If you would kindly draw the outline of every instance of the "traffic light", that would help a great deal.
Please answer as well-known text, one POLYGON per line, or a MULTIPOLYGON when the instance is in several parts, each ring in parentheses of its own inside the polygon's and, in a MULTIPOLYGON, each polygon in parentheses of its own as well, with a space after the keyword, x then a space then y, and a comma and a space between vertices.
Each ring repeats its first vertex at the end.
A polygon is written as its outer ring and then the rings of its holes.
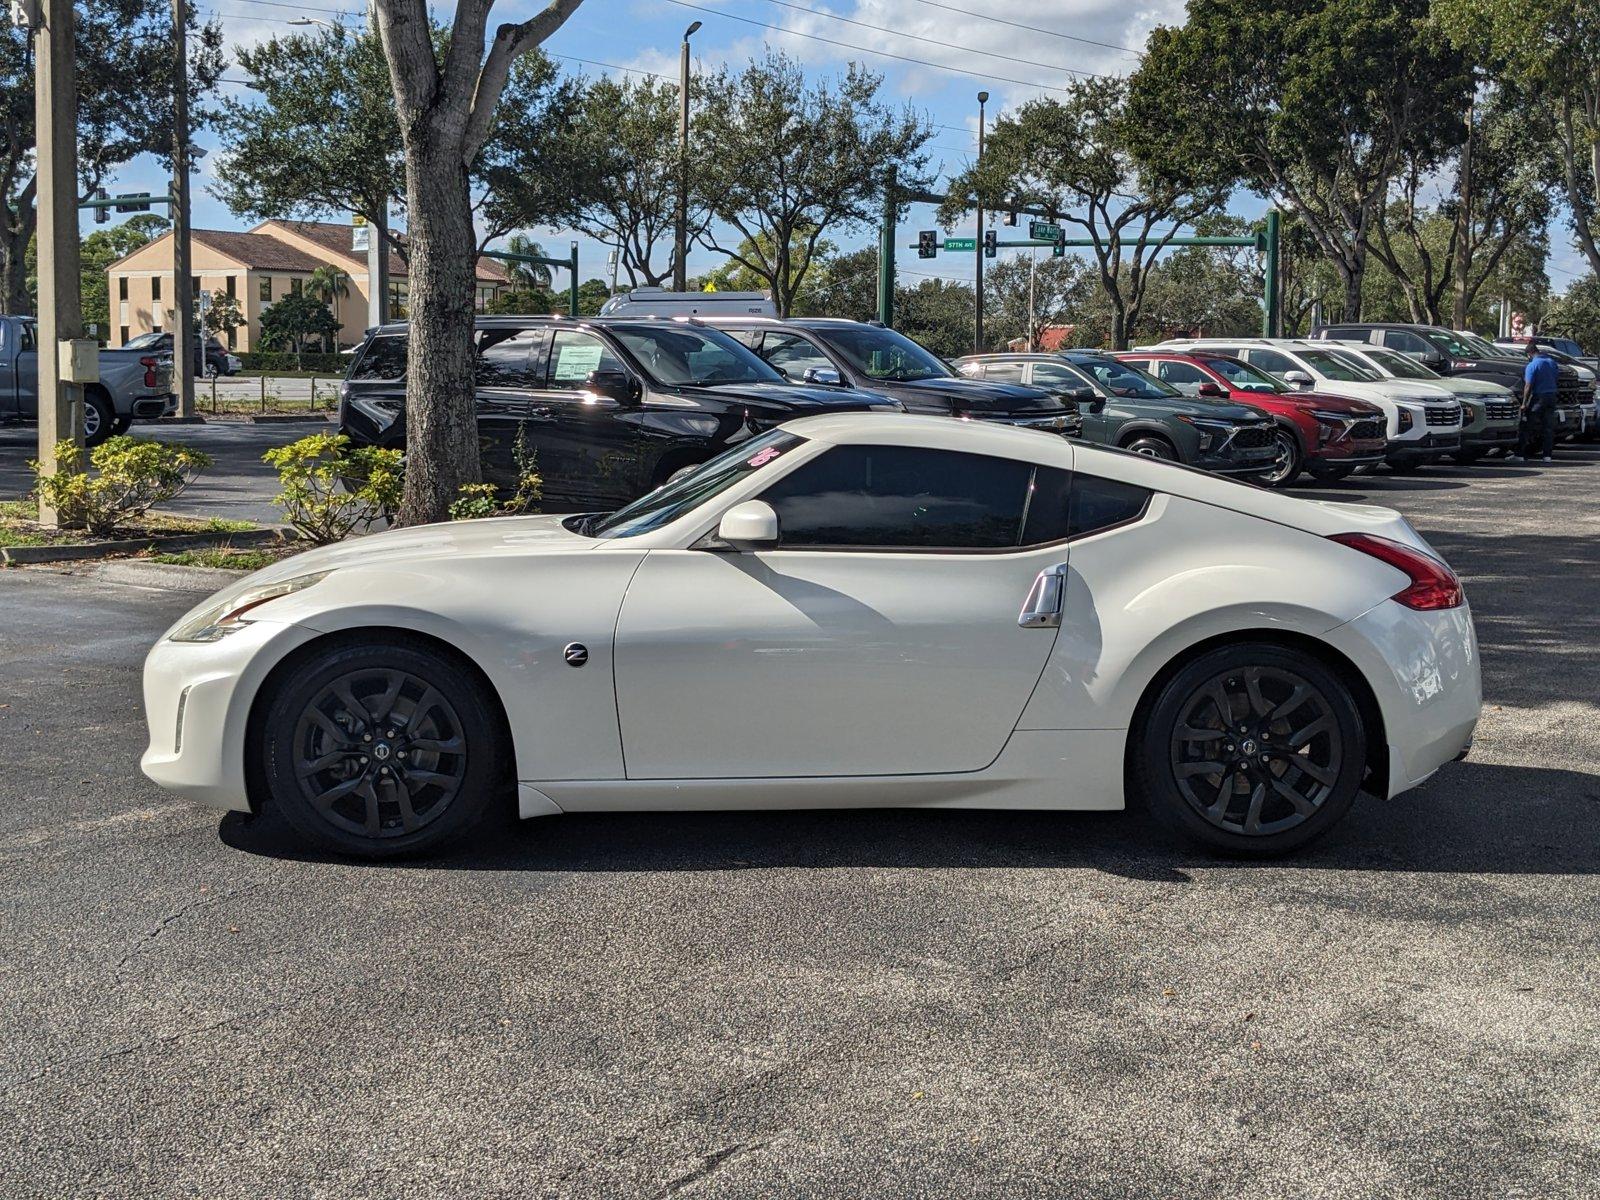
MULTIPOLYGON (((104 207, 95 207, 94 212, 94 223, 99 224, 109 223, 110 214, 108 209, 104 207)), ((101 201, 108 200, 108 194, 104 188, 96 190, 94 198, 101 201)))
POLYGON ((1063 238, 1058 237, 1051 248, 1051 253, 1052 257, 1063 257, 1065 249, 1063 238))
POLYGON ((995 230, 991 229, 984 232, 984 247, 983 252, 985 258, 995 258, 997 254, 997 235, 995 230))
POLYGON ((936 257, 937 251, 937 234, 935 230, 923 230, 918 233, 918 257, 922 259, 931 259, 936 257))
POLYGON ((1014 211, 1006 211, 1003 216, 1003 224, 1009 227, 1015 227, 1018 223, 1018 214, 1014 211))

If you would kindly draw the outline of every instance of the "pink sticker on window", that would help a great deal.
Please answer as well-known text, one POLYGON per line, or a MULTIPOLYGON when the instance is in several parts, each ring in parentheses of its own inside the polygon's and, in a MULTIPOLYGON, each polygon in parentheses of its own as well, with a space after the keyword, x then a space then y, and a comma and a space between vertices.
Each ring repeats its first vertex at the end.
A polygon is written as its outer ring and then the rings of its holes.
POLYGON ((779 456, 780 452, 778 448, 769 446, 747 460, 747 465, 753 468, 761 467, 779 456))

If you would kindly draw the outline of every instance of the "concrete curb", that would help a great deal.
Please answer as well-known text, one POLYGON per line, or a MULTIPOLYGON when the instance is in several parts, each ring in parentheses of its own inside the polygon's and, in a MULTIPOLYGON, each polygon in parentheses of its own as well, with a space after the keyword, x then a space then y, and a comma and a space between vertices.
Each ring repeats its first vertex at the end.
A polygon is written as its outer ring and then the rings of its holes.
POLYGON ((181 425, 202 424, 206 423, 206 418, 202 415, 197 414, 189 417, 173 416, 164 416, 154 419, 150 422, 158 427, 169 425, 181 425))
POLYGON ((98 565, 88 573, 96 580, 107 583, 128 584, 169 590, 173 589, 211 592, 226 586, 248 573, 243 570, 157 563, 141 560, 119 560, 98 565))
POLYGON ((0 565, 22 565, 95 560, 146 551, 166 552, 222 546, 254 546, 286 540, 284 527, 267 527, 243 532, 212 532, 131 539, 76 545, 56 545, 0 548, 0 565))
POLYGON ((260 424, 311 423, 318 422, 327 423, 337 420, 337 414, 333 412, 319 412, 305 414, 287 413, 245 414, 242 418, 246 423, 260 424))

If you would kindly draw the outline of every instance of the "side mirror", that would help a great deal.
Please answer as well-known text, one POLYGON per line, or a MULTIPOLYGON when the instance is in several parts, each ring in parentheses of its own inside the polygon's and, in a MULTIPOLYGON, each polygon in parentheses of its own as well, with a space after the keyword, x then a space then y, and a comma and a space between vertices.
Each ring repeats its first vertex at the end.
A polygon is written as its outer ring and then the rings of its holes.
POLYGON ((625 371, 613 370, 597 370, 589 372, 585 380, 585 389, 593 394, 616 401, 621 404, 634 404, 637 400, 637 391, 635 383, 625 371))
POLYGON ((724 513, 718 526, 718 538, 738 550, 753 550, 777 546, 779 538, 779 521, 775 511, 767 502, 752 499, 735 505, 724 513))
POLYGON ((1307 372, 1297 369, 1292 369, 1285 372, 1282 377, 1284 382, 1292 386, 1302 388, 1308 388, 1313 384, 1313 379, 1307 372))
POLYGON ((1088 405, 1090 413, 1097 414, 1103 412, 1106 406, 1107 402, 1104 397, 1098 395, 1094 395, 1089 401, 1088 405))
POLYGON ((831 386, 838 386, 843 382, 840 373, 836 370, 829 368, 807 367, 803 374, 803 383, 831 386))
POLYGON ((1197 394, 1202 397, 1219 398, 1226 398, 1229 394, 1227 390, 1219 384, 1213 381, 1202 381, 1198 387, 1197 394))
POLYGON ((1443 353, 1432 351, 1422 355, 1421 360, 1424 365, 1432 369, 1444 369, 1448 364, 1447 358, 1443 353))

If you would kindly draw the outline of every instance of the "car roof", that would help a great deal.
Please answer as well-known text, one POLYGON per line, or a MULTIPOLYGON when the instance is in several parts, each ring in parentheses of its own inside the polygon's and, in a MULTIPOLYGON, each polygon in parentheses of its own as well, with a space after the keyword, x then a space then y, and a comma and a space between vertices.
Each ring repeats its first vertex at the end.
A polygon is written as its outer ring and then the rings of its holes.
POLYGON ((886 443, 1022 459, 1035 462, 1071 467, 1072 443, 1067 439, 1042 435, 1036 430, 1012 427, 992 422, 960 421, 944 416, 891 413, 861 413, 857 412, 805 417, 785 423, 783 428, 810 440, 833 444, 886 443))
MULTIPOLYGON (((718 319, 709 319, 698 316, 620 313, 607 315, 521 314, 477 314, 474 319, 474 327, 478 329, 524 328, 531 323, 546 324, 556 327, 573 327, 592 326, 604 328, 616 327, 663 326, 713 326, 723 322, 718 319)), ((398 321, 371 328, 367 332, 386 334, 404 332, 409 329, 409 321, 398 321)))

